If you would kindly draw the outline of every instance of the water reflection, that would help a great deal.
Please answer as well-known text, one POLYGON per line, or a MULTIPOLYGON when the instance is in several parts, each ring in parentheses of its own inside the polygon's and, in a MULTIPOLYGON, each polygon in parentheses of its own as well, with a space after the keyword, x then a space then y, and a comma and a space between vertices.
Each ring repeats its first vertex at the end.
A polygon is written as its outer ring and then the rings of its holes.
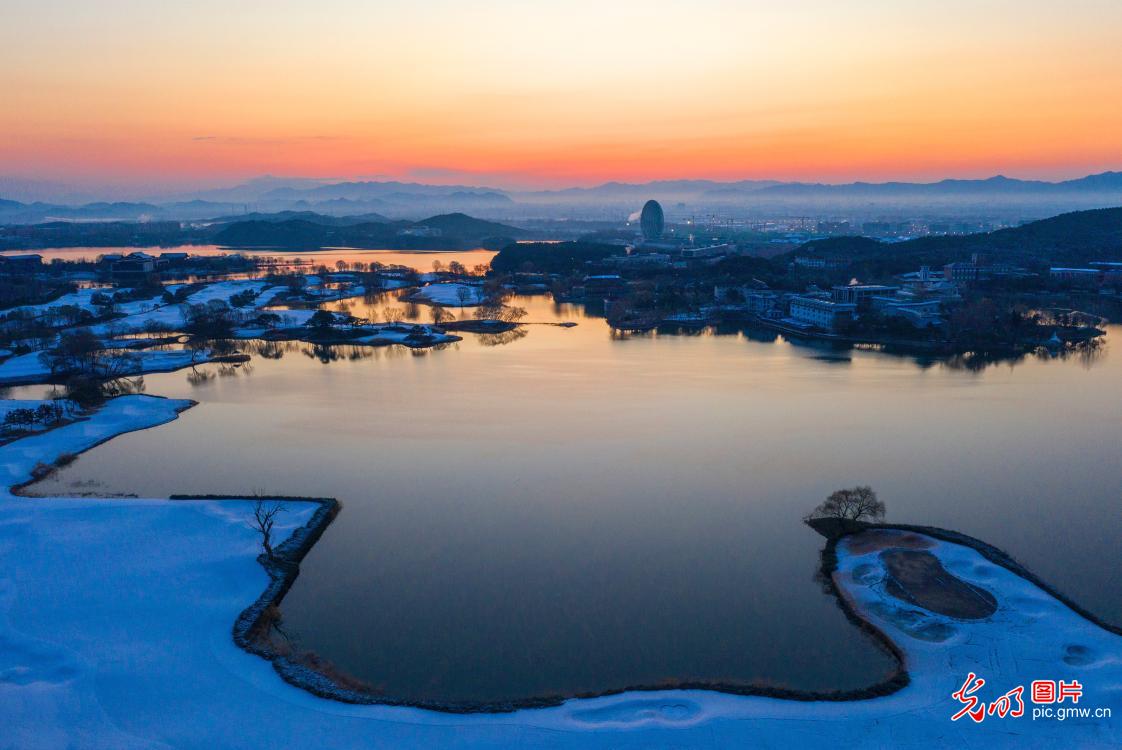
POLYGON ((508 331, 497 333, 474 334, 480 345, 490 347, 507 345, 523 339, 527 336, 527 331, 523 328, 516 328, 508 331))
MULTIPOLYGON (((541 296, 513 300, 529 312, 517 339, 495 347, 474 334, 438 350, 329 346, 295 342, 240 342, 254 357, 253 377, 217 377, 193 393, 185 372, 149 376, 148 391, 202 402, 176 423, 109 442, 35 489, 65 494, 73 483, 99 482, 99 490, 155 496, 177 493, 271 493, 338 497, 345 509, 309 556, 283 607, 287 633, 342 668, 401 697, 482 699, 589 690, 685 678, 778 684, 815 689, 862 687, 881 678, 892 662, 851 625, 811 579, 822 540, 800 523, 803 514, 837 487, 871 483, 891 507, 891 520, 956 528, 1000 546, 1097 615, 1122 623, 1122 596, 1115 563, 1122 524, 1117 508, 1117 433, 1122 413, 1117 387, 1122 367, 1105 346, 1090 355, 1026 356, 1008 366, 964 370, 937 358, 788 340, 771 332, 724 326, 680 335, 662 331, 617 336, 591 311, 541 296)), ((403 304, 391 297, 349 301, 358 317, 403 304)))

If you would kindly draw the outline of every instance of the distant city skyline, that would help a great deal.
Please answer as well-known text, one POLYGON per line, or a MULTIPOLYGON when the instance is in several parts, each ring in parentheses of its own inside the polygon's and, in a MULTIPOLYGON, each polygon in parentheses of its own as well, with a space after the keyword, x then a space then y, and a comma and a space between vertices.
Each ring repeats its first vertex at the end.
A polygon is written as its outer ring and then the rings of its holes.
POLYGON ((659 0, 605 4, 579 0, 559 6, 486 0, 466 6, 441 0, 413 4, 327 0, 312 7, 291 0, 269 3, 169 2, 158 6, 127 0, 88 4, 69 0, 13 1, 0 28, 0 175, 77 186, 158 192, 230 184, 262 174, 473 184, 505 188, 547 188, 679 178, 764 179, 836 182, 988 177, 996 174, 1054 180, 1120 168, 1122 156, 1122 4, 1110 0, 949 2, 732 2, 704 0, 688 5, 659 0))

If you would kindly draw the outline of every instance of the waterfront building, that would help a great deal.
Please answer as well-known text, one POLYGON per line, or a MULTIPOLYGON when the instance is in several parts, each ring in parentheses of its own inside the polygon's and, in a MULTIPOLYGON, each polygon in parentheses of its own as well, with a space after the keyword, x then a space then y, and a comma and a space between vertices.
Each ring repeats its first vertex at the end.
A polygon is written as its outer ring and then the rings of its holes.
POLYGON ((38 254, 19 254, 17 255, 0 256, 0 271, 7 273, 26 273, 36 271, 42 269, 42 256, 38 254))
POLYGON ((133 252, 123 258, 112 263, 111 268, 111 273, 114 280, 124 282, 136 282, 155 272, 158 266, 158 260, 153 256, 144 252, 133 252))
POLYGON ((943 320, 941 313, 943 304, 942 299, 912 300, 902 296, 886 297, 877 296, 871 299, 872 307, 886 317, 899 317, 910 323, 917 328, 926 328, 942 324, 943 320))
POLYGON ((755 315, 766 316, 779 307, 779 296, 776 292, 747 285, 730 285, 726 286, 716 285, 714 289, 714 300, 719 304, 740 309, 755 315))
POLYGON ((621 296, 627 291, 627 282, 617 274, 600 274, 587 276, 583 280, 584 295, 588 297, 609 299, 621 296))
POLYGON ((778 295, 774 292, 763 290, 754 290, 749 292, 745 296, 745 303, 749 312, 761 316, 767 316, 777 309, 778 301, 778 295))
POLYGON ((855 318, 857 306, 855 303, 843 302, 806 296, 795 296, 790 299, 790 319, 800 324, 832 331, 836 329, 839 322, 851 320, 855 318))
POLYGON ((899 291, 900 287, 874 284, 851 284, 832 287, 832 298, 834 302, 845 303, 861 304, 875 296, 890 296, 899 291))

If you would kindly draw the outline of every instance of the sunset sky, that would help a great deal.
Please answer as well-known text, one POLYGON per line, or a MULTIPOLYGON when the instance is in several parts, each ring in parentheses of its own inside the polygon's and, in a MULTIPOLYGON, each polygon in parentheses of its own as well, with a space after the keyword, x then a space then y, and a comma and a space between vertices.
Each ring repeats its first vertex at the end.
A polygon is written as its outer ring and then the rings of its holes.
POLYGON ((1122 167, 1122 3, 1117 0, 785 0, 604 1, 387 0, 251 1, 4 0, 0 38, 0 175, 82 184, 219 185, 262 174, 455 182, 500 186, 547 186, 684 177, 797 179, 832 181, 989 176, 995 174, 1053 179, 1122 167))

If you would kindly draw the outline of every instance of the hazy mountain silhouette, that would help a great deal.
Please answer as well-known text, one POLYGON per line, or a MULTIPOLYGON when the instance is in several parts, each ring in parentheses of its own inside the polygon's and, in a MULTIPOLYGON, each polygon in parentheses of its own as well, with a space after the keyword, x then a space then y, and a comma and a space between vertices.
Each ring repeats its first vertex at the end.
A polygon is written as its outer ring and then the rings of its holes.
MULTIPOLYGON (((595 187, 532 191, 507 191, 460 185, 435 185, 396 181, 331 181, 327 179, 260 177, 230 188, 201 191, 168 199, 121 202, 99 201, 79 204, 1 200, 0 224, 26 224, 54 220, 203 220, 215 217, 295 211, 342 217, 376 214, 382 219, 411 220, 430 214, 469 213, 499 220, 534 218, 607 218, 604 211, 631 213, 651 197, 662 202, 673 212, 704 210, 707 205, 758 216, 795 212, 802 216, 842 212, 852 215, 914 215, 931 212, 947 215, 979 214, 1015 219, 1122 204, 1122 172, 1106 172, 1076 179, 1054 182, 997 176, 978 180, 949 179, 927 183, 900 182, 828 184, 750 180, 724 182, 712 180, 659 180, 642 183, 609 182, 595 187)), ((0 186, 15 183, 0 177, 0 186)))

